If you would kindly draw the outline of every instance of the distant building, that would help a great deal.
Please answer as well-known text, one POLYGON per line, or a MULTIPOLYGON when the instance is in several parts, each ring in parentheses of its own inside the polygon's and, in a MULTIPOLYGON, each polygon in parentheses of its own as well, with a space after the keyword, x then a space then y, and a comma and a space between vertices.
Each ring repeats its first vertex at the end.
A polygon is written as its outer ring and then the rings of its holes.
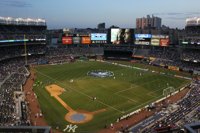
POLYGON ((152 15, 152 17, 149 16, 151 15, 147 15, 146 19, 145 17, 141 18, 136 18, 136 29, 160 29, 161 27, 162 19, 158 17, 156 17, 152 15))
POLYGON ((99 23, 97 26, 98 29, 105 29, 105 23, 99 23))

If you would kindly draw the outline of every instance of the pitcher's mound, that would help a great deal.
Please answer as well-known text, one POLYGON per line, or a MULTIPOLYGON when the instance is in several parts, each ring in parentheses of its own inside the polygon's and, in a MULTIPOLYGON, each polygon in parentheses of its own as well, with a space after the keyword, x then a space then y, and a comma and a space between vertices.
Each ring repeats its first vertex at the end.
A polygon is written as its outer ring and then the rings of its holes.
POLYGON ((71 111, 65 115, 65 120, 66 120, 71 123, 75 124, 79 124, 89 122, 93 117, 93 115, 89 113, 84 113, 72 111, 71 111))

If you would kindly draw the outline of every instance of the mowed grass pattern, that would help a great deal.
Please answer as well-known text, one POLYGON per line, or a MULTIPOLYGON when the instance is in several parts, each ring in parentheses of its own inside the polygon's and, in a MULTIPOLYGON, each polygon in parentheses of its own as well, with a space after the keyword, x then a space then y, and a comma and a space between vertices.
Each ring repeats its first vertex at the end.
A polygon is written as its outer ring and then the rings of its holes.
POLYGON ((56 84, 62 87, 66 90, 60 97, 69 105, 75 110, 84 110, 92 112, 102 109, 106 109, 106 111, 95 115, 93 121, 83 124, 79 125, 77 132, 95 132, 102 128, 107 124, 108 125, 124 114, 126 114, 146 105, 162 97, 163 89, 167 88, 167 84, 176 88, 177 89, 190 81, 181 79, 138 70, 105 63, 97 62, 85 62, 78 62, 60 65, 40 66, 36 67, 35 70, 37 74, 37 81, 40 81, 44 84, 34 87, 34 88, 39 100, 42 111, 44 112, 45 118, 49 124, 55 129, 58 125, 61 130, 69 123, 64 120, 64 117, 67 112, 55 99, 51 97, 45 89, 45 86, 51 84, 56 84), (105 78, 98 78, 87 76, 87 72, 93 70, 106 70, 114 72, 115 80, 113 77, 105 78), (97 97, 97 100, 93 101, 91 97, 97 97), (73 79, 73 84, 69 81, 73 79))

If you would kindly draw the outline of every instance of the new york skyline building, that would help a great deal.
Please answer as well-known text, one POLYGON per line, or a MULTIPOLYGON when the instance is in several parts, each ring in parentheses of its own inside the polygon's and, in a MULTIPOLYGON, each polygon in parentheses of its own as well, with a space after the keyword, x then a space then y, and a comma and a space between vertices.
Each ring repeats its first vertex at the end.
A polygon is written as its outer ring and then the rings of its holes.
POLYGON ((158 17, 152 15, 152 17, 149 15, 146 16, 148 17, 136 18, 136 29, 160 29, 162 24, 162 19, 158 17))

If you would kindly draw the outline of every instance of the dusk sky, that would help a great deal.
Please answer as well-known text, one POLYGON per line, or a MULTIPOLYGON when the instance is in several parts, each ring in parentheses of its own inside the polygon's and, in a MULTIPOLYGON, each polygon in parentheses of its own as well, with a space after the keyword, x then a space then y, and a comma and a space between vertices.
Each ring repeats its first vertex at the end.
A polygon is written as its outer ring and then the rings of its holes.
POLYGON ((135 19, 139 17, 146 17, 148 14, 160 17, 162 18, 162 24, 169 26, 173 28, 177 27, 180 28, 184 28, 185 24, 185 19, 189 17, 193 17, 195 16, 200 17, 200 10, 199 6, 200 4, 200 0, 0 0, 0 16, 4 17, 41 18, 45 19, 47 22, 48 29, 57 28, 95 28, 99 22, 106 22, 106 27, 110 27, 112 25, 116 25, 120 27, 127 28, 135 28, 135 19))

